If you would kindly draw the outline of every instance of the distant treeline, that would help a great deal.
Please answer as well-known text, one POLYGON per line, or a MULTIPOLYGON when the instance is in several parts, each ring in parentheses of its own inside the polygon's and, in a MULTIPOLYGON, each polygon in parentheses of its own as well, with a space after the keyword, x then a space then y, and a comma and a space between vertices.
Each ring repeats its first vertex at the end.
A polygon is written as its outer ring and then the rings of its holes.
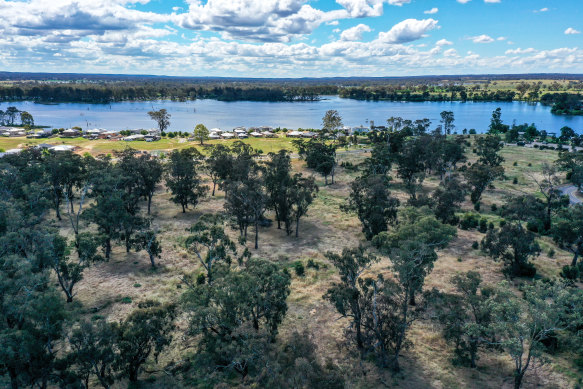
POLYGON ((366 100, 409 101, 413 102, 430 101, 486 101, 509 102, 517 100, 557 105, 552 112, 559 114, 577 114, 581 106, 579 94, 566 93, 569 87, 571 92, 583 90, 583 81, 570 81, 568 85, 562 85, 556 82, 546 86, 541 81, 529 83, 522 81, 513 87, 497 88, 495 82, 465 84, 451 81, 410 80, 404 83, 378 83, 362 84, 351 79, 339 80, 335 84, 329 78, 319 84, 312 79, 302 80, 240 80, 195 80, 164 78, 143 78, 123 81, 78 79, 62 80, 31 80, 0 84, 0 101, 74 102, 89 103, 107 103, 121 101, 145 101, 162 99, 177 100, 213 99, 223 101, 268 101, 272 102, 293 101, 318 101, 322 95, 338 95, 343 98, 366 100), (550 92, 543 95, 543 88, 550 92))
POLYGON ((183 100, 206 99, 214 99, 224 101, 317 101, 320 95, 336 94, 336 87, 327 85, 306 87, 282 87, 254 85, 233 86, 225 85, 208 85, 203 86, 190 84, 153 82, 151 83, 123 83, 101 84, 65 84, 61 83, 51 84, 24 83, 0 87, 0 101, 20 101, 25 100, 45 102, 69 102, 106 103, 118 101, 154 100, 161 99, 183 100))
POLYGON ((504 90, 490 91, 474 87, 468 87, 461 85, 435 86, 420 85, 415 87, 401 87, 392 85, 383 87, 358 87, 344 88, 339 91, 340 97, 364 100, 413 101, 469 101, 495 101, 508 102, 512 101, 517 95, 516 91, 504 90))

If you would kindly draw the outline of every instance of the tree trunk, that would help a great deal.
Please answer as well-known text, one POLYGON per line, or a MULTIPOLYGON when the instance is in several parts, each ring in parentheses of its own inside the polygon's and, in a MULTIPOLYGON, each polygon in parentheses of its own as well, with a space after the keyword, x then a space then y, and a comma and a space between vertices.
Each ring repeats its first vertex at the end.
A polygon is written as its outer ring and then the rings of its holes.
POLYGON ((213 183, 212 196, 216 196, 215 195, 216 182, 214 180, 213 183))
POLYGON ((255 249, 258 249, 258 228, 259 224, 258 219, 256 216, 255 225, 255 249))
POLYGON ((107 238, 105 242, 105 255, 106 261, 109 261, 111 253, 111 239, 109 238, 107 238))
POLYGON ((156 267, 155 260, 155 258, 153 254, 148 252, 151 263, 151 267, 154 268, 156 267))
POLYGON ((147 214, 150 215, 151 213, 151 207, 152 197, 154 197, 150 194, 148 195, 148 199, 147 214))
POLYGON ((62 220, 60 213, 60 201, 57 200, 55 203, 55 207, 57 219, 60 221, 62 220))
POLYGON ((575 252, 572 261, 571 266, 573 266, 573 267, 577 265, 578 256, 580 251, 580 248, 578 247, 575 252))
POLYGON ((300 218, 298 217, 297 216, 296 220, 295 237, 297 238, 299 234, 299 222, 300 218))
POLYGON ((184 204, 180 204, 182 205, 182 213, 185 213, 185 205, 184 204))
POLYGON ((327 174, 326 176, 325 174, 325 184, 327 187, 328 183, 327 174))
POLYGON ((514 389, 520 389, 522 381, 524 374, 525 373, 515 373, 514 382, 514 389))

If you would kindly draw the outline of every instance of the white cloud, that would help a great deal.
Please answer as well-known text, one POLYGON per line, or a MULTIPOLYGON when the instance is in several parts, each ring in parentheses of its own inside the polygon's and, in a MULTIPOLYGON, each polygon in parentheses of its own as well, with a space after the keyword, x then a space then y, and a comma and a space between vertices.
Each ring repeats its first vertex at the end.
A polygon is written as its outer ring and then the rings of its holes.
POLYGON ((439 46, 452 45, 453 43, 445 39, 441 39, 436 42, 436 45, 439 46))
POLYGON ((457 51, 454 49, 452 48, 445 51, 444 51, 443 55, 446 57, 453 57, 458 56, 457 51))
POLYGON ((564 32, 564 34, 569 35, 579 34, 581 33, 580 31, 575 29, 571 27, 568 27, 564 32))
POLYGON ((471 1, 472 0, 457 0, 458 3, 465 4, 471 1))
POLYGON ((438 28, 438 21, 430 18, 421 20, 413 19, 407 19, 395 25, 387 32, 383 32, 379 33, 379 40, 383 42, 397 44, 410 42, 424 37, 428 31, 438 28))
POLYGON ((518 48, 516 49, 512 49, 506 50, 505 54, 509 55, 518 54, 528 54, 537 52, 538 51, 533 48, 529 48, 525 49, 518 48))
POLYGON ((438 8, 434 7, 428 10, 424 11, 424 14, 435 14, 439 11, 438 8))
POLYGON ((485 3, 499 3, 502 1, 500 0, 484 0, 485 3))
POLYGON ((475 43, 490 43, 495 41, 495 39, 485 34, 482 34, 482 35, 470 37, 468 39, 472 40, 475 43))
POLYGON ((498 41, 504 41, 508 38, 502 36, 495 39, 498 41))
POLYGON ((532 12, 537 13, 548 12, 549 10, 549 8, 545 7, 537 10, 535 10, 532 12))
POLYGON ((362 35, 364 32, 368 32, 372 31, 370 27, 368 25, 362 24, 358 24, 358 25, 348 29, 344 30, 341 34, 340 39, 344 41, 357 41, 362 39, 362 35))

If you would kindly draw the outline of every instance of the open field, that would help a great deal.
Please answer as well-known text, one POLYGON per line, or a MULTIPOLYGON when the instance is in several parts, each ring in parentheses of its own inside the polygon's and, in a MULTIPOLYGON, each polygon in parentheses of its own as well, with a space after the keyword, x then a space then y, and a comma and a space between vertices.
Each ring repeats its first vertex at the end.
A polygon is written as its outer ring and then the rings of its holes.
MULTIPOLYGON (((137 141, 133 142, 106 140, 90 140, 83 138, 58 138, 36 139, 28 139, 20 137, 12 138, 0 138, 0 149, 6 150, 31 146, 43 143, 58 145, 62 144, 79 146, 81 148, 80 153, 87 152, 94 155, 106 153, 131 147, 138 150, 151 151, 167 151, 195 146, 200 147, 199 143, 194 141, 190 142, 182 138, 165 138, 159 141, 151 142, 137 141)), ((291 142, 292 138, 281 137, 267 139, 255 138, 243 139, 244 142, 249 144, 254 148, 262 150, 264 153, 275 152, 281 149, 293 149, 291 142)), ((232 143, 236 140, 213 140, 209 141, 205 141, 205 146, 215 144, 222 143, 227 145, 232 143)), ((204 145, 200 150, 204 152, 204 145)))
MULTIPOLYGON (((253 250, 250 241, 247 245, 255 256, 269 259, 282 267, 290 267, 297 261, 313 260, 320 265, 319 269, 307 268, 305 277, 297 276, 293 271, 292 292, 288 299, 289 309, 280 330, 280 338, 285 339, 296 329, 305 328, 312 334, 321 360, 330 359, 340 366, 350 388, 373 388, 386 386, 408 388, 504 388, 512 386, 512 363, 505 353, 482 353, 478 370, 455 366, 451 363, 453 348, 444 341, 439 330, 429 321, 422 320, 415 323, 410 333, 413 346, 403 353, 403 372, 395 377, 367 362, 359 363, 357 355, 346 348, 343 332, 348 322, 339 318, 334 308, 322 298, 330 284, 338 278, 337 273, 323 255, 327 250, 338 252, 344 247, 355 247, 364 238, 356 215, 343 213, 339 208, 349 194, 349 185, 358 173, 339 168, 335 184, 324 186, 322 177, 317 177, 320 191, 307 216, 301 222, 299 238, 289 237, 275 226, 260 229, 259 250, 253 250)), ((85 271, 84 280, 79 283, 77 300, 83 303, 83 312, 88 317, 102 316, 114 321, 122 319, 141 301, 151 297, 164 302, 176 301, 183 291, 180 279, 181 275, 200 271, 200 265, 181 245, 187 229, 202 213, 223 211, 224 194, 218 190, 215 197, 207 197, 195 209, 183 214, 178 206, 170 201, 170 194, 161 187, 154 198, 153 213, 154 223, 160 231, 163 250, 159 268, 152 272, 145 252, 126 254, 122 246, 115 246, 111 262, 98 264, 85 271)), ((441 250, 433 271, 426 280, 425 289, 453 290, 449 279, 458 272, 477 270, 487 284, 502 281, 501 265, 479 251, 471 248, 472 242, 481 240, 484 235, 475 230, 458 230, 458 237, 445 249, 441 250)), ((505 159, 506 179, 495 182, 495 188, 487 191, 482 202, 482 215, 495 222, 500 220, 490 209, 492 204, 501 205, 506 195, 514 193, 536 193, 531 175, 540 170, 542 164, 556 160, 557 152, 506 146, 501 153, 505 159), (518 185, 511 184, 514 177, 518 179, 518 185)), ((523 387, 569 388, 582 383, 583 372, 575 366, 570 354, 549 355, 551 363, 529 371, 523 387)), ((556 278, 562 266, 570 262, 571 256, 554 245, 547 237, 541 239, 542 253, 534 262, 538 270, 537 277, 556 278), (547 254, 552 247, 556 254, 551 258, 547 254)), ((73 139, 62 142, 80 145, 84 150, 94 153, 115 150, 110 145, 121 146, 167 148, 191 146, 171 139, 152 143, 136 142, 86 141, 73 139)), ((163 374, 153 365, 144 369, 153 376, 143 387, 182 387, 181 382, 163 374)), ((292 146, 287 138, 246 141, 266 152, 292 146)), ((188 351, 188 344, 181 343, 180 334, 170 348, 160 356, 160 367, 178 358, 178 352, 188 351)), ((368 154, 364 153, 339 153, 339 162, 361 163, 368 154)), ((310 175, 303 161, 293 159, 293 170, 310 175)), ((390 191, 404 202, 406 195, 399 188, 396 178, 390 191)), ((437 180, 432 178, 425 181, 424 190, 428 192, 437 186, 437 180)), ((374 269, 384 271, 391 263, 384 258, 374 269)), ((64 219, 60 225, 63 235, 72 235, 64 219)), ((17 145, 17 139, 2 139, 0 145, 17 145)), ((469 201, 463 205, 464 211, 472 211, 469 201)), ((180 320, 177 327, 184 329, 186 324, 180 320)), ((238 231, 230 230, 231 237, 236 238, 238 231)), ((514 279, 514 286, 527 281, 514 279)), ((470 159, 475 158, 470 149, 468 155, 470 159)))

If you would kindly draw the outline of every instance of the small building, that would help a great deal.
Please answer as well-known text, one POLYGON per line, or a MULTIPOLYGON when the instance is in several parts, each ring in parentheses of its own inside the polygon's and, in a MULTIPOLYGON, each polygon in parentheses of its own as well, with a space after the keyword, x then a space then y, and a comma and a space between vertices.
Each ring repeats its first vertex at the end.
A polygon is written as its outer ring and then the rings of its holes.
POLYGON ((299 131, 290 131, 286 133, 287 138, 288 137, 302 137, 302 135, 303 133, 299 131))
POLYGON ((132 135, 122 138, 122 140, 127 141, 138 141, 145 140, 145 136, 141 134, 134 134, 136 135, 132 135))
POLYGON ((301 132, 301 137, 304 138, 312 138, 316 136, 317 134, 314 132, 307 131, 302 133, 301 132))
POLYGON ((224 139, 231 139, 235 137, 236 136, 235 133, 229 132, 225 132, 221 134, 224 139))
POLYGON ((147 135, 143 137, 146 142, 150 142, 157 141, 161 140, 161 137, 157 135, 147 135))
POLYGON ((269 138, 277 136, 272 132, 268 131, 266 131, 261 134, 265 137, 269 137, 269 138))
POLYGON ((66 129, 68 130, 64 130, 61 134, 61 137, 68 138, 73 138, 81 136, 81 132, 75 129, 66 129))
POLYGON ((210 133, 209 135, 209 139, 214 140, 222 138, 220 137, 222 136, 217 133, 210 133))
POLYGON ((251 132, 249 135, 253 137, 263 137, 264 135, 263 133, 257 132, 251 132))
POLYGON ((52 147, 48 150, 55 152, 57 152, 74 151, 77 147, 78 146, 69 145, 57 145, 52 147))

